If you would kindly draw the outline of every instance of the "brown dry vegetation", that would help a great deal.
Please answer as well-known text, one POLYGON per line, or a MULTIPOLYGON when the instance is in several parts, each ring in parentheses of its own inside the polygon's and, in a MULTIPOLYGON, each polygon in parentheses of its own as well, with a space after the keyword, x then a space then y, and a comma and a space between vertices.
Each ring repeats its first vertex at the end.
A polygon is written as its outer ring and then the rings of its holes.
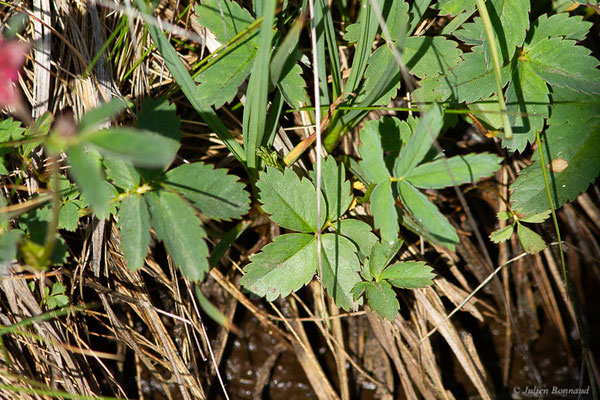
MULTIPOLYGON (((10 275, 0 278, 0 320, 6 329, 47 311, 38 296, 44 285, 59 281, 65 284, 73 308, 66 314, 29 322, 2 336, 4 351, 0 353, 0 398, 51 398, 50 389, 75 395, 157 399, 242 398, 296 399, 405 398, 444 399, 512 397, 514 387, 539 386, 574 388, 600 382, 597 360, 600 319, 594 310, 600 288, 600 193, 597 183, 575 201, 563 207, 558 214, 573 293, 565 293, 552 223, 542 224, 540 233, 553 245, 538 255, 522 254, 515 240, 481 249, 462 207, 451 190, 437 193, 447 213, 460 228, 462 242, 455 253, 420 242, 418 237, 407 233, 402 259, 426 259, 439 275, 429 289, 400 292, 401 316, 392 325, 367 309, 348 314, 328 303, 330 319, 323 325, 319 308, 321 286, 315 282, 290 297, 270 303, 242 291, 238 283, 248 259, 279 233, 279 228, 254 207, 242 224, 245 231, 201 285, 183 280, 160 244, 153 243, 144 269, 131 273, 124 262, 114 221, 83 217, 76 232, 64 234, 71 254, 67 264, 38 273, 15 264, 10 275), (198 289, 228 318, 227 327, 211 321, 198 301, 198 289), (468 302, 464 303, 482 282, 486 284, 468 302), (38 288, 33 293, 27 285, 33 280, 38 288)), ((1 21, 21 11, 28 17, 21 39, 41 50, 47 44, 51 57, 45 58, 40 50, 31 51, 20 85, 36 116, 47 110, 57 113, 70 106, 77 117, 114 95, 130 99, 135 106, 119 123, 132 122, 145 98, 166 95, 177 107, 184 133, 181 160, 202 160, 244 174, 220 141, 201 121, 174 84, 141 19, 133 17, 124 33, 122 46, 104 53, 87 76, 83 74, 108 36, 120 25, 124 5, 117 10, 81 0, 34 0, 0 4, 1 21), (41 22, 42 38, 35 35, 36 21, 41 22)), ((506 196, 507 184, 524 165, 524 160, 513 156, 495 177, 465 195, 480 232, 485 238, 495 227, 494 213, 506 207, 493 192, 506 196)), ((187 38, 177 31, 172 36, 183 60, 191 66, 208 52, 190 38, 205 36, 192 11, 179 1, 162 1, 157 16, 189 33, 187 38)), ((19 193, 21 203, 47 184, 41 179, 46 167, 42 153, 38 164, 1 178, 4 196, 19 175, 28 187, 19 193)), ((284 117, 285 129, 279 130, 279 150, 285 153, 309 133, 306 116, 299 112, 284 117)), ((218 112, 233 133, 239 137, 241 112, 226 106, 218 112)), ((479 134, 464 123, 452 136, 457 146, 465 146, 479 134)), ((349 133, 337 151, 357 158, 357 132, 349 133)), ((214 242, 233 227, 233 223, 210 223, 207 227, 214 242)), ((366 221, 370 218, 365 207, 356 207, 352 213, 366 221)), ((390 112, 372 112, 372 119, 390 112)), ((345 60, 352 49, 342 48, 345 60)), ((309 165, 310 155, 301 160, 309 165)))

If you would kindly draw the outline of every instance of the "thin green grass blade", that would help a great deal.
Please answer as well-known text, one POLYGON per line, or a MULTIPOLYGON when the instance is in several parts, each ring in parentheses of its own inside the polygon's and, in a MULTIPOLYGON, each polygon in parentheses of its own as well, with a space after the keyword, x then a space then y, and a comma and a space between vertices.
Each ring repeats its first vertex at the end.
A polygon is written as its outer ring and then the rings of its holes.
POLYGON ((320 104, 325 105, 330 104, 329 92, 327 82, 327 66, 325 58, 325 37, 324 33, 325 17, 324 9, 326 6, 322 5, 320 1, 316 1, 314 11, 317 52, 317 65, 319 76, 320 104))
POLYGON ((507 111, 507 108, 504 100, 502 84, 501 69, 500 60, 498 52, 498 46, 493 29, 492 23, 485 4, 485 0, 476 0, 477 7, 484 26, 487 40, 489 44, 490 51, 494 73, 498 102, 498 106, 503 118, 504 131, 505 135, 505 139, 510 140, 513 136, 511 125, 507 111))
POLYGON ((243 125, 244 147, 246 158, 247 166, 251 174, 256 176, 257 164, 257 160, 256 149, 261 145, 266 125, 269 81, 269 70, 273 29, 272 29, 275 19, 276 0, 267 0, 263 6, 263 21, 259 37, 259 46, 252 74, 249 81, 247 93, 247 99, 243 116, 243 125))
POLYGON ((375 16, 369 4, 369 0, 364 0, 361 2, 362 8, 359 18, 360 28, 360 34, 357 42, 350 75, 344 88, 344 93, 348 94, 355 92, 359 85, 366 69, 371 51, 372 45, 378 28, 378 24, 375 16))
MULTIPOLYGON (((327 1, 323 0, 317 0, 316 7, 321 9, 322 7, 324 32, 329 58, 329 71, 332 77, 332 98, 334 99, 338 98, 342 91, 342 78, 339 58, 338 47, 336 39, 334 26, 330 8, 327 1)), ((328 75, 321 75, 325 77, 328 75)))

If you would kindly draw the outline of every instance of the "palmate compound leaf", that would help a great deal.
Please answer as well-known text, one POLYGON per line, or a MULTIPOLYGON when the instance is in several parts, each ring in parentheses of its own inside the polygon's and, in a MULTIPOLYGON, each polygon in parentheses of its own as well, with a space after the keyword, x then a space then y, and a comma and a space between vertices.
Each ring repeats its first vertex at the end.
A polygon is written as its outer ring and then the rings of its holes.
POLYGON ((150 241, 150 217, 146 201, 139 194, 131 194, 119 203, 120 207, 117 214, 118 220, 118 225, 121 237, 121 246, 127 265, 130 270, 134 271, 142 267, 145 259, 150 241))
MULTIPOLYGON (((301 179, 290 169, 285 169, 283 173, 273 167, 267 167, 267 172, 261 172, 257 186, 260 190, 259 198, 263 206, 263 210, 271 215, 271 219, 282 227, 296 231, 307 233, 317 232, 316 189, 308 179, 301 179)), ((327 213, 321 212, 321 227, 327 217, 327 213)), ((327 204, 323 196, 320 204, 327 204)))
POLYGON ((405 178, 409 182, 416 187, 426 189, 438 189, 454 185, 459 185, 467 183, 474 183, 481 178, 490 176, 499 169, 502 158, 492 154, 486 153, 481 153, 477 154, 468 154, 464 156, 456 156, 445 159, 438 159, 434 161, 422 164, 410 172, 405 178))
MULTIPOLYGON (((352 202, 353 198, 350 192, 351 188, 350 182, 346 180, 345 168, 343 163, 338 164, 333 157, 330 156, 324 161, 322 169, 322 187, 325 198, 327 202, 329 220, 334 221, 338 219, 345 213, 352 202)), ((316 172, 311 170, 310 175, 313 181, 316 182, 316 172)))
MULTIPOLYGON (((576 46, 575 40, 582 40, 590 26, 576 17, 569 17, 565 14, 559 14, 549 18, 544 15, 535 21, 522 51, 516 54, 511 67, 510 83, 506 91, 506 101, 508 113, 514 135, 512 140, 503 139, 503 145, 512 151, 523 151, 527 145, 535 140, 536 131, 541 131, 549 112, 548 108, 550 104, 548 84, 553 85, 556 90, 561 86, 591 93, 597 93, 599 87, 597 83, 600 73, 596 68, 597 60, 589 56, 589 51, 581 46, 576 46), (567 27, 573 29, 572 34, 566 32, 567 27), (573 59, 573 66, 568 61, 573 59)), ((471 109, 483 111, 478 117, 496 130, 501 128, 501 117, 497 114, 485 113, 485 111, 495 111, 492 104, 498 100, 496 96, 488 98, 484 103, 468 105, 471 109)), ((554 100, 552 104, 552 114, 555 115, 555 109, 561 108, 562 104, 554 100)))
MULTIPOLYGON (((244 268, 245 274, 241 281, 243 287, 257 295, 266 297, 267 301, 272 301, 280 296, 284 297, 297 290, 310 282, 318 268, 317 255, 317 241, 314 235, 294 233, 277 236, 273 242, 264 247, 261 252, 253 256, 249 265, 244 268)), ((322 253, 323 283, 336 304, 346 310, 350 310, 356 303, 352 297, 351 290, 360 280, 358 273, 360 266, 355 253, 356 249, 352 242, 340 235, 332 234, 323 234, 322 239, 322 253)))
POLYGON ((433 279, 435 275, 432 268, 420 261, 407 261, 405 262, 398 262, 386 268, 381 274, 381 279, 386 280, 392 285, 399 288, 413 289, 424 288, 433 284, 433 279))
POLYGON ((147 203, 150 216, 150 223, 155 232, 158 239, 164 242, 166 249, 172 257, 174 262, 181 270, 183 275, 193 281, 201 280, 208 269, 208 249, 204 239, 206 235, 201 222, 194 210, 187 202, 175 194, 165 190, 145 193, 143 196, 147 203))
POLYGON ((459 243, 459 239, 455 229, 441 213, 435 205, 428 200, 426 196, 419 192, 420 191, 406 181, 398 181, 398 192, 403 203, 418 224, 424 228, 440 243, 452 250, 455 248, 455 244, 459 243))
POLYGON ((229 220, 233 218, 239 218, 249 210, 249 194, 244 190, 244 186, 235 175, 228 175, 226 169, 216 169, 211 165, 197 162, 182 165, 169 171, 161 177, 161 181, 168 187, 180 193, 206 216, 213 219, 220 219, 229 220))
POLYGON ((270 302, 280 297, 284 297, 308 284, 313 277, 317 269, 316 238, 312 235, 296 233, 292 233, 275 237, 273 242, 263 247, 262 251, 251 257, 251 263, 244 268, 245 274, 241 281, 242 286, 246 289, 259 296, 264 297, 270 302))
POLYGON ((389 283, 385 281, 381 281, 377 282, 366 282, 365 291, 369 307, 380 315, 381 317, 393 322, 398 315, 398 311, 400 307, 394 291, 389 283))

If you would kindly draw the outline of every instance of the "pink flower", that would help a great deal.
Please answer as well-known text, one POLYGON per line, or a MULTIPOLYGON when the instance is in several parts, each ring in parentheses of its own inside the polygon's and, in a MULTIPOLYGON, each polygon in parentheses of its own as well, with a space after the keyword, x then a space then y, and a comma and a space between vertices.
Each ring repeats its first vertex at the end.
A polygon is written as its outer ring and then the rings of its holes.
POLYGON ((4 108, 8 106, 16 106, 20 101, 21 97, 15 85, 18 80, 20 71, 26 60, 26 54, 28 50, 27 46, 15 40, 6 40, 0 37, 0 108, 4 108))

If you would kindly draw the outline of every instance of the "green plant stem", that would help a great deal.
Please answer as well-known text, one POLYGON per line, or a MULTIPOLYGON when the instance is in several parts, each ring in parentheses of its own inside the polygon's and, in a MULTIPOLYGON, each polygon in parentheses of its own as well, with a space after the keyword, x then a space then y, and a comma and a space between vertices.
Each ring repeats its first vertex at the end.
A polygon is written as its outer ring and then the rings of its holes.
POLYGON ((485 29, 486 37, 488 41, 494 72, 498 101, 499 111, 502 113, 505 136, 506 139, 512 139, 513 135, 511 126, 507 111, 506 105, 504 101, 501 74, 501 68, 496 39, 493 29, 490 17, 487 10, 484 0, 476 0, 477 7, 485 29))
POLYGON ((548 180, 541 142, 540 138, 539 131, 536 131, 536 140, 540 157, 540 161, 542 169, 545 185, 546 192, 548 199, 555 229, 557 237, 561 261, 563 272, 563 276, 565 288, 568 298, 569 296, 568 283, 567 276, 566 265, 560 232, 554 206, 552 199, 548 180))
POLYGON ((43 263, 47 264, 49 261, 55 246, 61 202, 59 183, 58 156, 54 155, 50 157, 51 167, 51 177, 52 199, 52 217, 47 229, 44 246, 43 263))

